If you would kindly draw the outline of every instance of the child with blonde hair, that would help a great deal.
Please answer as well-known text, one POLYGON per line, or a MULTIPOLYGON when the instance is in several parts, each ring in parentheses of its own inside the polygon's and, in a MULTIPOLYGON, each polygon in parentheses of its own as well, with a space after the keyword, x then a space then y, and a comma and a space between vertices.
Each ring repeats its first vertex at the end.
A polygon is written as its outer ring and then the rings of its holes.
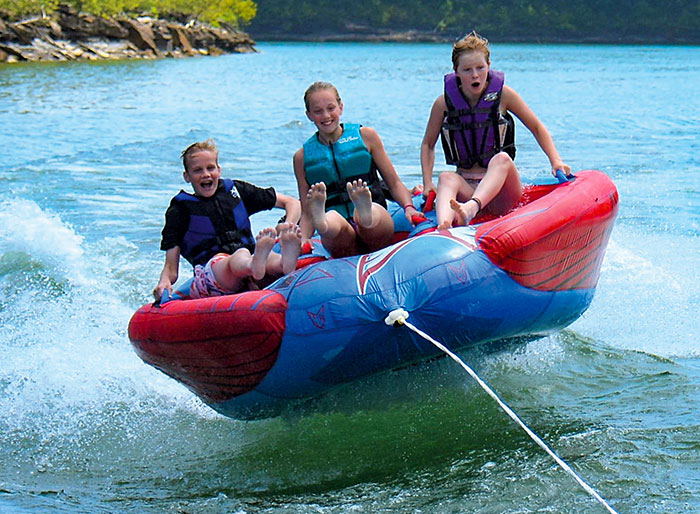
POLYGON ((276 192, 274 188, 262 188, 241 180, 221 179, 221 169, 218 163, 218 150, 212 139, 190 145, 182 153, 184 180, 192 185, 194 194, 182 191, 172 199, 165 216, 166 220, 162 233, 161 249, 166 251, 165 262, 159 281, 153 291, 154 297, 159 301, 165 289, 172 295, 172 287, 178 277, 180 255, 184 257, 194 266, 194 279, 190 288, 190 296, 195 298, 236 293, 252 285, 252 281, 260 280, 268 274, 274 278, 295 270, 301 247, 301 231, 297 225, 301 212, 299 201, 292 197, 276 192), (275 228, 265 228, 253 239, 249 216, 274 207, 285 208, 287 222, 278 226, 282 254, 271 251, 278 235, 275 228))
POLYGON ((293 162, 302 208, 301 224, 303 237, 308 238, 317 230, 323 244, 334 258, 385 248, 391 241, 394 233, 393 221, 386 209, 386 203, 380 182, 380 177, 384 180, 394 200, 404 207, 405 214, 410 223, 413 216, 418 214, 412 203, 411 195, 398 176, 378 134, 373 128, 352 124, 343 124, 340 120, 343 110, 343 104, 336 88, 330 83, 316 82, 307 89, 304 96, 307 117, 315 124, 317 130, 294 155, 293 162))
POLYGON ((516 91, 505 85, 504 73, 490 69, 490 52, 487 39, 473 32, 454 43, 452 54, 453 72, 444 77, 444 92, 434 101, 421 146, 421 162, 424 196, 437 189, 436 210, 439 230, 449 228, 455 223, 466 226, 481 209, 497 215, 504 214, 517 205, 522 193, 522 185, 513 159, 515 155, 512 112, 532 133, 549 160, 554 175, 558 169, 569 175, 570 167, 563 162, 547 129, 516 91), (437 187, 432 183, 437 137, 441 137, 447 163, 456 166, 456 172, 448 171, 440 173, 437 187))

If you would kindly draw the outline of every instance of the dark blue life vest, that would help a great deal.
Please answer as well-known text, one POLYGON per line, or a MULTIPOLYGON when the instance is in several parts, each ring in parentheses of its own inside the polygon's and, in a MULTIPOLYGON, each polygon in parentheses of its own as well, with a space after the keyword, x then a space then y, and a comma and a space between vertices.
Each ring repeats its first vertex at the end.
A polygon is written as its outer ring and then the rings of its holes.
POLYGON ((327 194, 326 210, 334 209, 347 219, 351 219, 354 212, 354 207, 346 189, 347 182, 361 179, 367 183, 372 195, 372 201, 386 207, 386 202, 384 197, 374 161, 362 138, 359 124, 343 124, 343 132, 341 136, 335 143, 328 145, 321 143, 318 137, 318 132, 311 136, 303 145, 304 153, 304 166, 306 181, 310 185, 320 182, 325 182, 327 194))
POLYGON ((444 80, 444 93, 447 107, 441 133, 441 139, 447 164, 452 164, 464 169, 471 169, 476 163, 485 168, 493 156, 504 150, 515 159, 514 130, 514 121, 509 113, 502 114, 499 109, 504 81, 504 72, 489 70, 487 87, 476 105, 472 107, 460 89, 461 81, 455 73, 446 74, 444 80), (502 138, 501 128, 505 124, 505 133, 502 138))
POLYGON ((193 265, 204 264, 213 256, 218 253, 232 254, 237 250, 244 247, 253 252, 255 248, 255 240, 252 233, 248 213, 232 179, 221 179, 214 197, 203 199, 182 190, 175 198, 189 212, 189 224, 180 247, 181 255, 193 265))

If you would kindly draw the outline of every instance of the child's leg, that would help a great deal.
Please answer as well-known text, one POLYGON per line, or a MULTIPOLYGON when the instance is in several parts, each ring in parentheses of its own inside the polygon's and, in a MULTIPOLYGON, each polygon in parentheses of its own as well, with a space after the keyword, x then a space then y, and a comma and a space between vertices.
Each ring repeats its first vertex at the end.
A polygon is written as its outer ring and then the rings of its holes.
POLYGON ((275 252, 271 252, 268 257, 266 271, 268 275, 279 276, 290 273, 296 269, 297 261, 301 251, 301 230, 299 226, 291 223, 285 223, 281 225, 279 235, 281 250, 281 255, 275 252))
POLYGON ((337 257, 351 255, 355 253, 356 245, 356 235, 354 230, 347 220, 335 211, 331 210, 327 212, 325 210, 326 194, 326 188, 323 182, 312 185, 307 194, 307 206, 313 227, 317 231, 321 237, 322 243, 326 249, 330 252, 333 257, 337 257))
POLYGON ((374 225, 374 212, 372 198, 371 193, 365 181, 359 180, 355 180, 346 184, 346 189, 355 208, 353 218, 358 226, 369 229, 374 225))
POLYGON ((447 171, 440 174, 436 193, 436 210, 438 229, 443 230, 452 227, 455 217, 455 213, 450 203, 455 200, 458 196, 463 196, 470 197, 473 190, 458 173, 447 171))
MULTIPOLYGON (((516 205, 522 194, 522 186, 516 166, 510 157, 506 153, 502 152, 492 158, 488 166, 486 174, 473 192, 468 198, 477 198, 481 203, 482 208, 490 206, 489 210, 495 214, 503 214, 516 205)), ((456 213, 460 223, 465 225, 469 224, 471 220, 479 212, 479 206, 476 202, 467 201, 461 204, 455 200, 451 200, 450 204, 456 213)))
POLYGON ((215 282, 219 285, 222 290, 232 292, 240 290, 242 287, 246 278, 250 275, 250 262, 252 257, 247 248, 241 248, 226 258, 213 263, 211 267, 214 277, 215 282))
POLYGON ((229 257, 217 262, 212 265, 212 270, 217 283, 223 288, 230 291, 236 291, 241 288, 246 278, 251 276, 255 279, 258 280, 264 277, 266 269, 267 260, 275 241, 276 233, 273 228, 263 229, 257 236, 255 252, 251 255, 247 249, 243 248, 236 251, 229 257))
POLYGON ((256 280, 260 280, 264 277, 266 272, 268 259, 275 242, 277 234, 274 228, 268 227, 269 228, 262 229, 256 238, 256 245, 254 253, 252 256, 250 265, 252 277, 256 280))
MULTIPOLYGON (((482 186, 484 190, 489 187, 489 183, 483 185, 483 179, 474 192, 474 196, 482 200, 482 206, 489 205, 489 211, 498 215, 504 214, 517 205, 521 198, 523 189, 519 173, 511 157, 504 152, 502 152, 495 156, 489 164, 489 171, 491 168, 491 163, 494 163, 494 172, 498 173, 498 181, 496 184, 500 183, 500 188, 496 191, 495 195, 490 197, 486 191, 481 192, 482 186), (481 195, 489 200, 485 203, 481 195)), ((485 180, 489 174, 487 170, 487 176, 484 177, 485 180)))
POLYGON ((394 225, 390 215, 381 205, 372 202, 371 193, 366 183, 360 180, 347 183, 346 188, 351 199, 355 207, 355 210, 353 218, 357 226, 357 234, 371 251, 386 247, 391 241, 394 231, 394 225))

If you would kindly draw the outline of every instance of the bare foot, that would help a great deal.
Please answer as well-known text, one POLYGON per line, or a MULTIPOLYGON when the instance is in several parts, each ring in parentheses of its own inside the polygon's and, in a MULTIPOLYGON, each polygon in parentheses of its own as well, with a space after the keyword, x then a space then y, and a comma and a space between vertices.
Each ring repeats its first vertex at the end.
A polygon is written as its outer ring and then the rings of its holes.
POLYGON ((260 280, 265 276, 268 257, 276 239, 276 233, 275 229, 270 227, 261 230, 256 238, 256 245, 255 250, 252 256, 251 267, 251 274, 255 280, 260 280))
POLYGON ((326 185, 322 182, 313 184, 307 193, 306 199, 309 213, 314 229, 318 231, 319 234, 323 235, 328 229, 328 224, 326 218, 325 206, 326 198, 326 185))
POLYGON ((478 205, 476 201, 468 201, 464 203, 460 203, 453 199, 450 202, 451 208, 455 211, 460 225, 468 225, 474 217, 479 211, 478 205))
POLYGON ((297 260, 301 252, 301 229, 297 224, 285 223, 280 227, 280 240, 282 260, 282 269, 284 274, 290 273, 296 269, 297 264, 297 260))
POLYGON ((372 196, 366 182, 359 180, 355 180, 346 184, 347 191, 355 207, 355 211, 354 218, 358 225, 365 228, 371 227, 373 222, 372 203, 372 196))
POLYGON ((448 220, 449 221, 445 221, 437 225, 437 230, 446 230, 452 227, 452 222, 448 220))

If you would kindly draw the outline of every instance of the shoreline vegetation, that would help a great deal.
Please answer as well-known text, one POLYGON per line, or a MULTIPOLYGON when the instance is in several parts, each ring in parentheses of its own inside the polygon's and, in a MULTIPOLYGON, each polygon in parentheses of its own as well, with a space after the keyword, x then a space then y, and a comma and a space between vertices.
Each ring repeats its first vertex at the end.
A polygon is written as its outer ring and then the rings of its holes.
POLYGON ((256 0, 256 14, 245 28, 257 41, 363 41, 450 42, 474 30, 494 42, 517 43, 558 43, 653 44, 700 45, 700 3, 696 0, 667 0, 663 2, 648 0, 633 0, 621 2, 601 0, 481 0, 477 2, 465 0, 355 0, 351 2, 334 2, 330 0, 256 0))
MULTIPOLYGON (((380 30, 359 28, 359 30, 351 30, 332 33, 305 34, 287 33, 249 32, 256 42, 316 42, 321 43, 340 42, 360 42, 379 43, 384 42, 407 43, 447 43, 451 44, 466 33, 448 35, 432 31, 410 30, 380 30)), ((628 36, 624 37, 603 35, 582 37, 566 37, 549 34, 520 36, 504 35, 497 37, 489 33, 483 33, 476 30, 481 34, 487 36, 498 43, 535 44, 585 44, 620 45, 683 45, 696 46, 700 45, 700 41, 682 40, 671 40, 661 37, 628 36)))

